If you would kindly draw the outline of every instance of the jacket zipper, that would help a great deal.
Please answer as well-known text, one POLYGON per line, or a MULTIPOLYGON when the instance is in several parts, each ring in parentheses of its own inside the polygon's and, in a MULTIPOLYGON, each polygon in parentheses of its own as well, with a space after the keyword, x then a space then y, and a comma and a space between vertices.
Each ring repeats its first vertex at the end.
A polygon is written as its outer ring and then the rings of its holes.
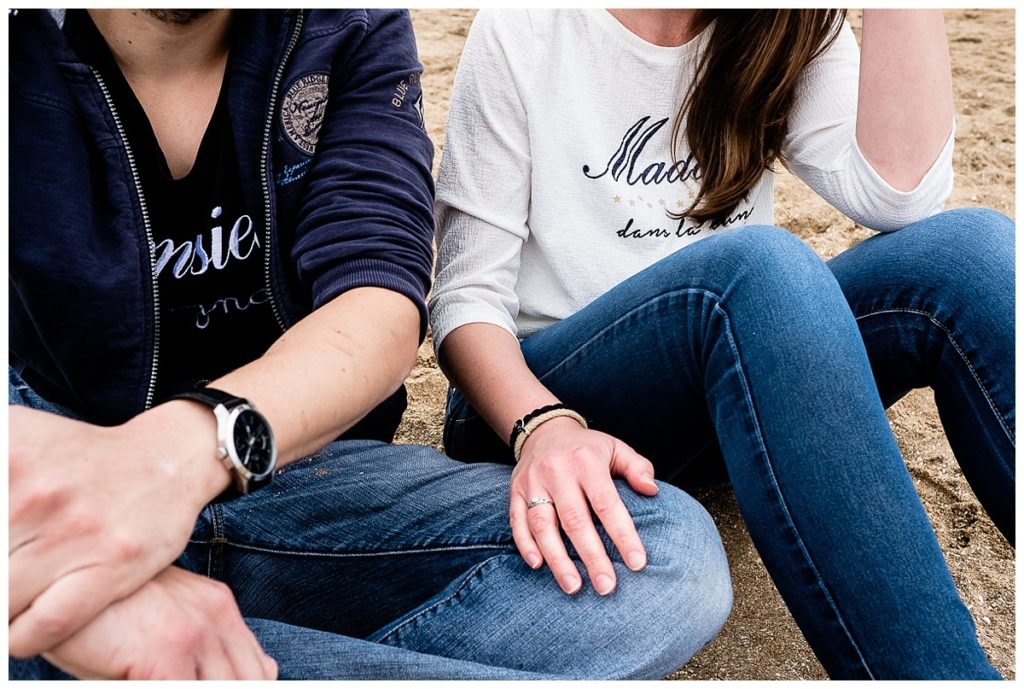
MULTIPOLYGON (((125 149, 128 160, 134 187, 142 215, 149 255, 154 331, 150 376, 143 409, 149 409, 153 404, 158 373, 160 340, 160 322, 159 293, 154 254, 155 241, 145 199, 141 191, 141 183, 133 152, 129 143, 121 120, 114 105, 109 89, 99 72, 92 68, 93 74, 99 86, 125 149)), ((299 11, 294 29, 273 83, 271 93, 271 101, 265 126, 261 158, 262 184, 266 217, 265 251, 264 260, 265 284, 273 314, 282 332, 286 328, 276 303, 271 285, 271 243, 273 222, 271 214, 269 169, 268 164, 269 150, 273 119, 279 87, 287 61, 297 42, 303 22, 303 14, 299 11)))
POLYGON ((155 265, 155 243, 147 207, 141 188, 141 183, 135 159, 121 120, 115 108, 109 89, 99 72, 92 68, 93 74, 98 83, 125 149, 129 164, 135 192, 138 199, 143 220, 149 256, 152 300, 154 323, 154 330, 150 377, 145 399, 144 409, 149 409, 153 404, 158 371, 160 340, 160 306, 158 284, 155 265))
POLYGON ((273 314, 282 332, 287 329, 274 297, 271 278, 272 234, 273 223, 270 192, 271 179, 268 162, 273 121, 279 88, 287 62, 298 40, 304 17, 299 9, 291 37, 278 68, 272 85, 269 109, 266 120, 261 157, 262 189, 263 190, 266 222, 264 264, 265 284, 273 314))

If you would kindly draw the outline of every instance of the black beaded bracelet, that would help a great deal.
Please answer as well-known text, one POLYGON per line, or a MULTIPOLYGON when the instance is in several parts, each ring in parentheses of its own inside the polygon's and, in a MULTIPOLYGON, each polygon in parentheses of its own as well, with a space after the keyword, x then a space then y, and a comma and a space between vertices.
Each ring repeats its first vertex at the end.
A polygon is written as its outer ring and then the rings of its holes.
POLYGON ((516 440, 520 434, 524 432, 527 424, 538 416, 548 412, 560 409, 566 409, 565 405, 561 403, 556 403, 535 409, 514 423, 509 440, 509 447, 514 448, 516 444, 516 440))

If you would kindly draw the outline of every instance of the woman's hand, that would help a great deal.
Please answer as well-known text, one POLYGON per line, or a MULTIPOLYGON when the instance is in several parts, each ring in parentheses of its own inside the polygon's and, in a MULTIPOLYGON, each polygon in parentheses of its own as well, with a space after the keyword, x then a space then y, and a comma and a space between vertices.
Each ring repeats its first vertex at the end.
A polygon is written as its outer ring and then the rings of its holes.
POLYGON ((580 574, 568 555, 559 530, 559 524, 569 538, 583 562, 595 590, 602 595, 610 593, 616 585, 616 575, 591 516, 591 509, 603 526, 628 567, 636 572, 646 566, 646 553, 630 516, 619 496, 612 477, 624 478, 635 491, 652 497, 658 490, 651 463, 624 443, 609 435, 584 428, 570 418, 558 417, 543 423, 524 442, 519 463, 513 473, 510 496, 510 521, 514 539, 523 559, 535 569, 547 563, 560 587, 570 595, 583 588, 580 574), (551 503, 528 507, 528 502, 536 497, 549 499, 551 503))
MULTIPOLYGON (((629 568, 636 571, 646 566, 646 554, 631 518, 617 492, 612 477, 624 478, 636 492, 653 497, 658 491, 652 464, 624 443, 607 434, 583 428, 569 417, 554 417, 535 428, 522 444, 519 462, 512 475, 510 495, 510 523, 514 540, 524 560, 536 570, 546 561, 560 587, 571 595, 582 588, 581 575, 569 558, 559 530, 560 524, 582 560, 596 591, 605 596, 616 586, 616 574, 590 514, 592 509, 629 568), (535 497, 552 501, 529 508, 527 504, 535 497)), ((487 323, 470 323, 453 330, 444 340, 438 358, 448 377, 500 436, 507 437, 522 412, 559 402, 558 397, 544 387, 527 365, 517 338, 501 327, 487 323)))

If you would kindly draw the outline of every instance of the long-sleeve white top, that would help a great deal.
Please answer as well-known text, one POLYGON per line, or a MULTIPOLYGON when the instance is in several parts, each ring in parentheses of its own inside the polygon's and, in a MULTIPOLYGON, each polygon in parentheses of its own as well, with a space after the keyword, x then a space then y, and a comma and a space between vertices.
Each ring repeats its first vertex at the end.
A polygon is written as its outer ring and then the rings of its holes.
MULTIPOLYGON (((437 191, 438 261, 430 312, 435 348, 457 327, 475 322, 496 324, 522 339, 574 313, 617 284, 686 245, 735 226, 773 223, 773 172, 768 171, 721 228, 670 219, 666 212, 687 209, 697 189, 700 170, 682 141, 673 160, 669 149, 673 119, 686 93, 710 31, 706 30, 679 48, 655 46, 635 35, 603 9, 480 11, 471 28, 454 83, 437 191)), ((788 168, 838 210, 866 227, 888 232, 940 211, 952 188, 953 133, 915 190, 903 192, 886 183, 863 157, 855 138, 860 49, 847 23, 832 46, 804 69, 783 146, 788 168)))

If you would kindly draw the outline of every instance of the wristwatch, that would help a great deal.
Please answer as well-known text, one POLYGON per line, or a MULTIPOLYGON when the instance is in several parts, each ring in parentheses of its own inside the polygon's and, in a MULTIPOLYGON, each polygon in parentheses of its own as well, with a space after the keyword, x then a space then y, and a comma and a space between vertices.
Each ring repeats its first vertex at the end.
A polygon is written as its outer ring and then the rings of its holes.
POLYGON ((233 488, 219 499, 224 499, 246 494, 270 484, 277 464, 277 448, 273 433, 267 420, 247 400, 216 389, 207 387, 199 390, 183 392, 175 395, 170 399, 188 399, 211 406, 217 421, 217 437, 219 458, 233 477, 233 488))

